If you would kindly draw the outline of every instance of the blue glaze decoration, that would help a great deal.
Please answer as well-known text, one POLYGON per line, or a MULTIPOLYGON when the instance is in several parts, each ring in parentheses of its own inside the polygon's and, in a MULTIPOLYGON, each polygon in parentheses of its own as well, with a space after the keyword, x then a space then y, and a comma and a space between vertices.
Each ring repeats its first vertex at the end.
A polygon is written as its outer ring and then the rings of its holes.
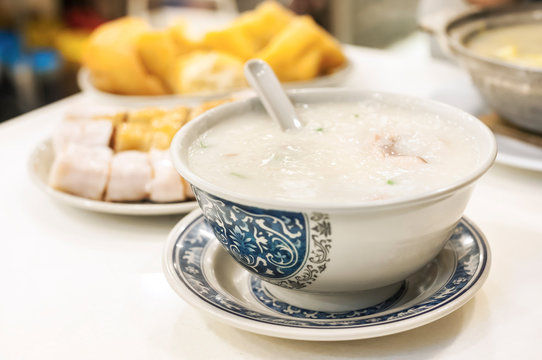
POLYGON ((279 285, 290 288, 302 288, 313 283, 321 272, 325 270, 331 244, 331 228, 328 215, 322 214, 306 214, 295 212, 271 210, 241 205, 217 197, 193 187, 194 194, 205 217, 209 223, 216 237, 227 251, 248 270, 267 280, 279 285))
POLYGON ((251 277, 250 282, 251 289, 255 297, 261 304, 270 309, 277 312, 291 317, 305 319, 309 318, 314 319, 345 319, 369 315, 384 311, 392 306, 398 300, 402 297, 406 289, 406 287, 404 283, 398 291, 388 299, 376 305, 366 308, 347 312, 333 313, 306 309, 298 307, 276 299, 267 290, 262 284, 262 280, 256 277, 251 277))

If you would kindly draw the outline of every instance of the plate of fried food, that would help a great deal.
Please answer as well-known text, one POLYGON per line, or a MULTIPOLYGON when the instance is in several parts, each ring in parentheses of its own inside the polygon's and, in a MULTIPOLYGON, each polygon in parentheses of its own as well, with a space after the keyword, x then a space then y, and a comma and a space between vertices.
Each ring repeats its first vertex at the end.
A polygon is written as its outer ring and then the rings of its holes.
POLYGON ((78 77, 79 87, 103 99, 110 100, 118 104, 137 103, 192 103, 216 99, 247 88, 243 70, 244 61, 253 58, 261 58, 270 65, 287 88, 337 85, 344 79, 351 66, 338 42, 309 16, 298 16, 275 1, 266 1, 253 10, 242 13, 228 26, 223 29, 208 31, 199 38, 189 35, 186 22, 179 20, 162 29, 152 29, 145 20, 133 17, 125 17, 100 25, 90 36, 83 58, 83 66, 78 77))
POLYGON ((168 109, 153 107, 101 115, 67 117, 61 121, 51 137, 39 144, 32 153, 29 160, 29 172, 35 183, 55 199, 78 208, 107 213, 130 215, 156 215, 186 213, 198 207, 193 194, 189 186, 176 171, 170 159, 169 146, 174 135, 184 124, 205 111, 230 100, 222 100, 203 103, 195 107, 180 106, 168 109))

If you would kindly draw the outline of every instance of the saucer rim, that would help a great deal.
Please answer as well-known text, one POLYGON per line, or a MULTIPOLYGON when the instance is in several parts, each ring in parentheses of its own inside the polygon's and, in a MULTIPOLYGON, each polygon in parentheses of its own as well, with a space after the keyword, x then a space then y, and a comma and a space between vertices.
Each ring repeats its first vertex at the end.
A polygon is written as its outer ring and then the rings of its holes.
POLYGON ((347 328, 314 328, 298 327, 264 322, 240 316, 232 312, 226 311, 204 300, 185 285, 183 281, 177 276, 172 255, 179 235, 203 215, 200 209, 196 209, 181 219, 170 232, 164 248, 162 266, 166 279, 175 292, 188 303, 200 311, 227 325, 258 334, 288 339, 316 341, 339 341, 365 339, 389 335, 413 329, 435 321, 455 311, 471 300, 484 284, 489 274, 492 260, 491 252, 486 237, 473 222, 464 216, 460 220, 477 233, 481 245, 479 254, 480 258, 479 273, 473 280, 468 289, 464 290, 456 297, 444 304, 412 317, 382 324, 376 323, 369 326, 355 326, 347 328))

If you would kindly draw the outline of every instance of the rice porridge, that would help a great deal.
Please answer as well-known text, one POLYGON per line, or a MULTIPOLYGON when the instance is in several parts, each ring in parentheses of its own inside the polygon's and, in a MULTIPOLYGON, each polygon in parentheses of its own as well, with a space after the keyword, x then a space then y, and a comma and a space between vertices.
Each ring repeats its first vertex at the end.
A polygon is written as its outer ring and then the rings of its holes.
POLYGON ((467 45, 471 50, 480 55, 493 58, 523 66, 542 67, 542 23, 539 22, 499 27, 482 31, 474 36, 470 40, 467 45))
POLYGON ((480 154, 474 137, 452 117, 440 116, 415 106, 393 104, 376 97, 359 102, 325 103, 295 106, 304 125, 303 129, 284 132, 266 113, 253 111, 223 120, 197 138, 188 148, 188 164, 192 171, 207 182, 216 184, 230 191, 257 199, 273 199, 309 203, 325 203, 348 204, 414 195, 445 187, 464 177, 480 164, 480 154))

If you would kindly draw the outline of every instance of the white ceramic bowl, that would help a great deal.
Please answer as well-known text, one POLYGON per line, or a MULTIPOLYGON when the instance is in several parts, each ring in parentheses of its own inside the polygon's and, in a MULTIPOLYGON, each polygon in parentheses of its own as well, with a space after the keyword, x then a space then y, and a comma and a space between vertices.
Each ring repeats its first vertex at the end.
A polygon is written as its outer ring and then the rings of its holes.
POLYGON ((476 118, 456 108, 428 100, 398 95, 336 88, 332 89, 308 89, 289 92, 293 102, 305 103, 357 101, 375 96, 447 117, 454 117, 477 141, 482 161, 464 177, 443 188, 417 195, 342 206, 324 203, 309 205, 299 202, 270 199, 264 201, 229 192, 218 183, 209 183, 190 170, 187 161, 187 148, 198 136, 223 119, 250 111, 264 111, 258 98, 253 98, 235 102, 212 109, 183 127, 176 135, 171 144, 172 158, 178 172, 193 186, 200 208, 224 248, 245 268, 261 277, 266 283, 266 288, 276 296, 294 305, 315 310, 332 311, 344 311, 374 305, 392 295, 401 285, 402 280, 429 262, 440 252, 463 213, 476 180, 490 168, 496 156, 496 143, 492 132, 476 118), (247 242, 267 241, 268 246, 248 251, 247 242))

